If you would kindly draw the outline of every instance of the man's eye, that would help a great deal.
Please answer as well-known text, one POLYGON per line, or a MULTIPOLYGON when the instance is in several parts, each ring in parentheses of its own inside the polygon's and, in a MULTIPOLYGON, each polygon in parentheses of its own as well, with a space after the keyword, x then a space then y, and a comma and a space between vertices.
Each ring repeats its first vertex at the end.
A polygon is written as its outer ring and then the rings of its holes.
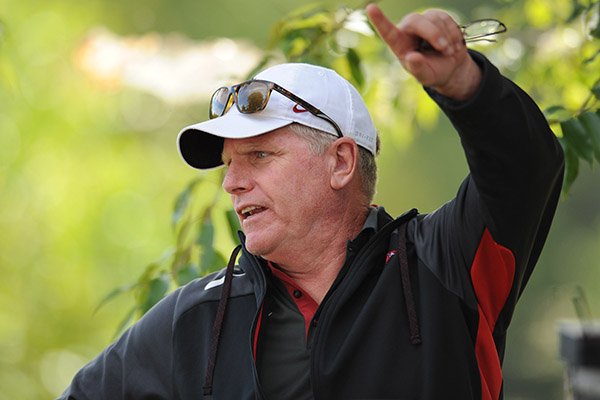
POLYGON ((265 159, 268 155, 268 153, 264 151, 257 151, 255 154, 256 158, 259 159, 265 159))

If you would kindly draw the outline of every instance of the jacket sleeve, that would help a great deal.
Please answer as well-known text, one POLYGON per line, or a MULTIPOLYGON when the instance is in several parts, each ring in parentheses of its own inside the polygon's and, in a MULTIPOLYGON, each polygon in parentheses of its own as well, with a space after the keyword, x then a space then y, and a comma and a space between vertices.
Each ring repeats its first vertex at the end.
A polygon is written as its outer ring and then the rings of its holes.
POLYGON ((501 75, 493 65, 479 53, 470 52, 482 71, 482 82, 474 96, 466 102, 457 102, 426 89, 448 117, 459 134, 470 171, 454 199, 424 219, 417 230, 416 239, 427 243, 431 260, 425 260, 448 289, 460 296, 473 307, 479 307, 494 330, 504 331, 510 320, 514 306, 526 283, 538 258, 547 235, 560 193, 564 161, 561 147, 547 124, 543 115, 531 98, 515 84, 501 75))
POLYGON ((175 293, 161 301, 147 313, 115 342, 79 371, 73 379, 71 384, 59 398, 61 400, 107 400, 133 398, 172 399, 171 388, 171 374, 172 356, 170 351, 174 310, 177 297, 175 293))

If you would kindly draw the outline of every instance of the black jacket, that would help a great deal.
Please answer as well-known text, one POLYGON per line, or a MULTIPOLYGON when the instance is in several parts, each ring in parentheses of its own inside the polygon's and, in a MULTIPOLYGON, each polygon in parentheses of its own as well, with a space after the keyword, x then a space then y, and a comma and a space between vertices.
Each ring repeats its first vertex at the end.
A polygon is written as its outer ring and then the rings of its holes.
MULTIPOLYGON (((530 276, 547 235, 560 192, 563 162, 562 151, 539 109, 530 98, 479 54, 471 53, 483 70, 482 86, 471 100, 460 104, 430 92, 459 132, 471 172, 462 184, 455 198, 431 214, 418 216, 414 210, 395 220, 379 209, 379 229, 358 251, 349 245, 346 263, 315 315, 314 344, 311 350, 311 382, 315 399, 498 399, 502 397, 501 369, 507 328, 516 302, 530 276)), ((248 399, 261 398, 252 351, 254 327, 266 290, 263 261, 244 250, 231 280, 223 285, 225 270, 187 284, 164 299, 112 345, 78 373, 61 399, 248 399), (228 299, 222 324, 214 324, 221 297, 228 299), (230 293, 221 296, 226 284, 231 283, 230 293), (215 373, 206 370, 212 362, 215 373), (208 382, 213 390, 202 389, 208 382), (212 330, 221 328, 217 336, 212 330)))

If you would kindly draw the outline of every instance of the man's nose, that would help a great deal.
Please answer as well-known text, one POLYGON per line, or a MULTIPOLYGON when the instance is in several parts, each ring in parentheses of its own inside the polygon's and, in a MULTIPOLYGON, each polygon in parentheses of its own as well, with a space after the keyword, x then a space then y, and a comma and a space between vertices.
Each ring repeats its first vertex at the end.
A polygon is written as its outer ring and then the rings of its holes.
POLYGON ((248 171, 241 163, 235 161, 231 161, 226 170, 222 185, 223 189, 230 194, 238 194, 250 190, 251 186, 251 180, 249 176, 248 171))

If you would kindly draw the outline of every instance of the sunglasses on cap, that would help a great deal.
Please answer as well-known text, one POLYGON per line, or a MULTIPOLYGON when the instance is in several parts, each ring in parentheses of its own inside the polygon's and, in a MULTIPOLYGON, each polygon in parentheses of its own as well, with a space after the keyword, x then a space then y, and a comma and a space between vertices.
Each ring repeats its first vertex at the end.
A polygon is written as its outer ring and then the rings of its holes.
POLYGON ((296 103, 315 116, 320 118, 330 123, 336 131, 339 138, 343 137, 341 130, 337 124, 328 116, 316 107, 273 82, 262 80, 251 80, 229 87, 222 87, 216 90, 210 100, 209 118, 212 119, 222 116, 229 110, 234 103, 241 114, 250 114, 259 112, 267 106, 271 93, 274 90, 296 103))

